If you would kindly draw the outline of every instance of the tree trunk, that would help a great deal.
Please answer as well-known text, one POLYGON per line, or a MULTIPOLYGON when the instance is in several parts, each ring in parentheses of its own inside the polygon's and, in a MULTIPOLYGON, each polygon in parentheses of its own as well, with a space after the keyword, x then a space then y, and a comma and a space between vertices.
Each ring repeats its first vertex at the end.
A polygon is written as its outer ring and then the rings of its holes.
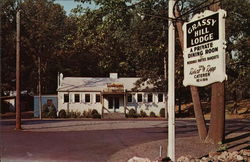
POLYGON ((178 97, 178 113, 181 117, 181 87, 179 88, 178 97))
POLYGON ((212 86, 212 90, 211 109, 211 116, 209 129, 208 134, 205 141, 207 143, 211 143, 216 144, 221 143, 224 141, 225 123, 225 112, 224 93, 224 83, 214 83, 212 86))
MULTIPOLYGON (((202 142, 204 141, 207 135, 207 130, 205 121, 201 106, 200 99, 199 95, 198 88, 194 86, 190 86, 190 89, 192 96, 193 103, 197 126, 200 139, 202 142)), ((183 52, 184 44, 184 38, 182 28, 182 22, 178 21, 176 25, 177 25, 177 28, 180 44, 183 52)), ((177 11, 176 15, 178 16, 179 14, 177 11)))
POLYGON ((238 107, 237 100, 237 93, 235 88, 234 95, 234 102, 233 107, 231 111, 232 114, 238 114, 237 107, 238 107))
POLYGON ((192 98, 194 106, 194 109, 196 120, 199 136, 201 141, 202 141, 203 143, 206 138, 207 134, 207 130, 205 121, 201 106, 201 104, 199 94, 198 88, 194 86, 190 86, 192 98))
MULTIPOLYGON (((213 84, 212 85, 212 89, 211 108, 211 116, 209 130, 207 137, 205 141, 207 143, 214 143, 212 144, 222 143, 224 140, 225 136, 224 131, 225 133, 225 110, 224 91, 224 83, 215 83, 213 84)), ((221 8, 220 7, 218 3, 215 4, 210 6, 210 10, 215 11, 216 11, 221 8)), ((211 2, 213 1, 211 0, 210 0, 211 2)))

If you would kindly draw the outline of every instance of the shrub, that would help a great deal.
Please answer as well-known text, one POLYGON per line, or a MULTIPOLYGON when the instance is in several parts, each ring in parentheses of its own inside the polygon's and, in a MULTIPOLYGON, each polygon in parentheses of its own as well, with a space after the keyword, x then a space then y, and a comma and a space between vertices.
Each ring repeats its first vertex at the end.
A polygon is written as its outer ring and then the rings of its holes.
POLYGON ((188 109, 188 113, 187 111, 189 117, 195 117, 194 110, 194 106, 192 105, 187 108, 188 109))
POLYGON ((135 118, 138 117, 138 116, 135 110, 134 109, 130 109, 128 113, 127 117, 131 118, 135 118))
POLYGON ((165 108, 161 108, 160 111, 160 117, 165 117, 165 108))
POLYGON ((149 116, 145 113, 147 112, 144 112, 142 109, 140 112, 140 117, 146 117, 149 116))
POLYGON ((47 103, 46 105, 45 103, 42 107, 42 116, 43 118, 47 118, 48 116, 49 111, 47 103))
POLYGON ((77 117, 76 112, 75 113, 72 109, 67 115, 67 117, 72 118, 76 118, 77 117))
POLYGON ((58 116, 60 118, 66 118, 67 114, 66 116, 66 111, 63 109, 59 111, 58 116))
POLYGON ((10 112, 11 111, 10 108, 11 107, 15 108, 11 105, 11 104, 5 101, 1 100, 0 113, 3 114, 7 112, 10 112))
POLYGON ((218 151, 220 152, 227 151, 228 150, 228 146, 225 144, 219 143, 218 151))
POLYGON ((80 118, 81 116, 81 112, 78 112, 77 110, 76 114, 76 118, 80 118))
POLYGON ((50 105, 48 104, 44 104, 42 107, 42 117, 48 118, 46 117, 52 118, 56 118, 57 116, 57 112, 55 107, 54 104, 50 105))
POLYGON ((95 109, 93 109, 91 113, 91 114, 95 114, 99 112, 95 109))
POLYGON ((150 117, 156 117, 156 114, 154 112, 150 112, 150 117))
POLYGON ((101 116, 96 109, 93 109, 91 113, 93 119, 94 118, 101 118, 101 116))
POLYGON ((47 104, 43 104, 42 108, 42 112, 49 112, 49 109, 47 104))
POLYGON ((92 111, 89 109, 88 111, 84 110, 82 116, 84 118, 92 118, 92 111))
POLYGON ((42 112, 42 116, 43 118, 47 118, 48 117, 48 113, 46 112, 42 112))
POLYGON ((49 110, 48 115, 49 118, 56 118, 57 116, 57 112, 55 108, 53 108, 49 110))

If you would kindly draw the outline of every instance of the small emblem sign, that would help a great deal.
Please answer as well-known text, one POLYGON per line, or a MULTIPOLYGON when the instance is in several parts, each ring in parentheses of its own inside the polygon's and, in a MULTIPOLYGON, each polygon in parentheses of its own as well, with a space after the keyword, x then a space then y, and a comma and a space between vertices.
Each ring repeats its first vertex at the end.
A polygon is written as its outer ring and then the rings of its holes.
POLYGON ((225 23, 226 11, 222 10, 218 10, 217 12, 207 10, 200 14, 196 14, 191 20, 183 25, 184 37, 184 52, 183 50, 184 58, 184 80, 183 82, 184 86, 192 85, 195 86, 205 86, 215 82, 222 82, 227 78, 226 74, 225 57, 225 50, 226 46, 225 39, 225 23))

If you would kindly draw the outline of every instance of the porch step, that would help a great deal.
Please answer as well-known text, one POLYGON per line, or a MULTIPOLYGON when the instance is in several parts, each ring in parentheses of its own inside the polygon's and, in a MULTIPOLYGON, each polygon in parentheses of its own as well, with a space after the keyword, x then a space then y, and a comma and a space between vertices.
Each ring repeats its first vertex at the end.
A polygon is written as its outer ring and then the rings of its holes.
POLYGON ((126 118, 124 113, 121 113, 116 112, 112 113, 104 113, 103 116, 104 119, 122 119, 126 118))

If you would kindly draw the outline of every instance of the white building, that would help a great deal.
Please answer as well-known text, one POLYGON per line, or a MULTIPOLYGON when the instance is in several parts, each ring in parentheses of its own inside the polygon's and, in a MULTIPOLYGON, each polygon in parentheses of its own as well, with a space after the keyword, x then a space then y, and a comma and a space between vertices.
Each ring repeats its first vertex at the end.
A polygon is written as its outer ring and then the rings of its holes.
POLYGON ((63 77, 62 73, 58 78, 58 112, 62 109, 69 112, 71 111, 80 112, 87 111, 90 109, 95 109, 102 115, 106 113, 120 113, 125 114, 131 109, 135 109, 139 114, 142 109, 148 116, 152 112, 159 116, 160 109, 165 107, 166 103, 165 98, 165 92, 157 92, 150 90, 154 86, 145 84, 144 87, 139 88, 142 90, 132 91, 135 86, 135 82, 140 78, 118 78, 118 73, 110 73, 110 77, 97 78, 95 77, 63 77), (148 86, 147 91, 144 90, 146 87, 148 86))

